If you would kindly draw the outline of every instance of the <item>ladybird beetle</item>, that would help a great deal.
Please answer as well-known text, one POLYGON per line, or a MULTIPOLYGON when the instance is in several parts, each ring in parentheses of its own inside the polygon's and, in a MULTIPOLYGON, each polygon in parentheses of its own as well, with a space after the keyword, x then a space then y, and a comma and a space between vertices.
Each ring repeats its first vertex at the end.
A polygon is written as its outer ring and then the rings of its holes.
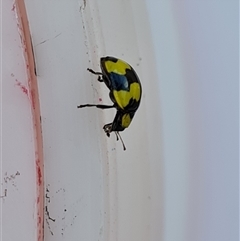
POLYGON ((142 90, 140 81, 135 71, 129 64, 124 61, 114 57, 107 56, 100 58, 100 65, 102 72, 96 72, 91 69, 86 69, 91 73, 99 76, 98 79, 99 82, 104 82, 110 91, 109 95, 114 105, 87 104, 77 106, 78 108, 89 107, 96 107, 101 109, 116 108, 117 112, 115 117, 112 123, 106 124, 103 128, 107 136, 109 137, 111 132, 115 132, 118 141, 118 135, 121 140, 123 145, 123 149, 126 150, 126 148, 123 142, 119 133, 129 126, 139 106, 141 99, 142 90))

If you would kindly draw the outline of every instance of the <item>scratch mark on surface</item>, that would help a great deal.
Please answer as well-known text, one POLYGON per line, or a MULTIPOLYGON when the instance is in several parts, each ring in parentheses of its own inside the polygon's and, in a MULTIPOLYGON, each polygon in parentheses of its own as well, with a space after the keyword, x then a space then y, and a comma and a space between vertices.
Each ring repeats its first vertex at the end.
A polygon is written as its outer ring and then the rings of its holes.
POLYGON ((14 174, 8 175, 7 171, 5 174, 5 177, 3 179, 4 183, 2 183, 2 186, 5 182, 4 194, 2 195, 0 195, 0 198, 4 198, 8 196, 7 195, 8 183, 10 182, 12 186, 14 186, 18 191, 17 186, 15 182, 16 177, 20 175, 20 172, 18 171, 14 174))
POLYGON ((16 177, 16 176, 20 175, 20 172, 17 171, 16 173, 9 176, 7 176, 7 172, 5 173, 6 177, 4 177, 4 182, 7 183, 9 182, 7 181, 13 181, 16 177))
POLYGON ((36 66, 36 62, 35 57, 33 45, 32 38, 30 35, 31 45, 31 46, 33 57, 33 63, 34 67, 33 65, 35 76, 37 76, 36 66))
POLYGON ((7 189, 4 189, 4 195, 1 195, 0 198, 4 198, 7 197, 7 189))
POLYGON ((83 0, 83 3, 80 7, 80 11, 84 10, 86 7, 86 0, 83 0))
POLYGON ((45 211, 47 215, 49 221, 50 220, 53 222, 57 221, 55 220, 57 219, 53 219, 50 215, 49 210, 48 212, 48 208, 49 207, 45 206, 45 211))
POLYGON ((54 236, 53 230, 52 232, 51 227, 49 221, 49 220, 53 222, 57 221, 55 220, 57 219, 52 218, 50 215, 48 208, 48 203, 50 203, 50 196, 48 196, 49 192, 50 192, 48 188, 49 187, 49 183, 46 188, 45 201, 46 199, 45 203, 46 201, 45 210, 46 217, 45 219, 49 230, 52 236, 53 234, 54 236))
POLYGON ((60 33, 55 36, 55 37, 47 39, 41 42, 34 46, 36 47, 42 44, 51 40, 55 39, 61 35, 63 33, 60 33))

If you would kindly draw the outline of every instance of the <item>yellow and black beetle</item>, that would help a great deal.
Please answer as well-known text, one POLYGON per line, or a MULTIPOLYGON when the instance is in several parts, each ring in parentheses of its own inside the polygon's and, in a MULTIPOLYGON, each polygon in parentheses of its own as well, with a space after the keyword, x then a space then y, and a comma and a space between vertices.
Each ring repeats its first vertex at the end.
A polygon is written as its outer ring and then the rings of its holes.
POLYGON ((118 131, 122 131, 129 126, 139 106, 141 98, 142 90, 140 81, 136 73, 132 67, 127 63, 117 58, 108 56, 100 58, 100 65, 102 72, 96 72, 91 69, 87 70, 92 73, 99 76, 98 79, 99 82, 104 82, 110 91, 109 95, 114 105, 85 104, 77 106, 78 108, 89 107, 96 107, 101 109, 116 108, 117 112, 115 117, 112 123, 106 124, 103 128, 109 138, 111 132, 115 132, 118 140, 118 135, 122 142, 124 150, 126 149, 124 144, 118 131))

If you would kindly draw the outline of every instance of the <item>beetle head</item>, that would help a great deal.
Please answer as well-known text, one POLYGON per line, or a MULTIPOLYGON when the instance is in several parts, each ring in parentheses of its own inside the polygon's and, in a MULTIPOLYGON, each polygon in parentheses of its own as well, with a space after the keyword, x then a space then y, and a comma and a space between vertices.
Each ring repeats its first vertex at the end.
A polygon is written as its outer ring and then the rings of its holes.
POLYGON ((110 137, 110 133, 114 131, 114 132, 118 132, 122 131, 129 126, 135 113, 136 112, 126 112, 118 110, 114 119, 112 123, 104 125, 104 127, 103 128, 108 137, 109 135, 110 137))
MULTIPOLYGON (((110 137, 110 133, 114 130, 112 130, 113 123, 108 124, 104 125, 104 126, 103 128, 107 136, 110 137)), ((120 137, 120 139, 121 141, 123 146, 123 150, 126 150, 126 147, 118 131, 114 131, 115 135, 116 133, 117 141, 118 141, 120 137)))

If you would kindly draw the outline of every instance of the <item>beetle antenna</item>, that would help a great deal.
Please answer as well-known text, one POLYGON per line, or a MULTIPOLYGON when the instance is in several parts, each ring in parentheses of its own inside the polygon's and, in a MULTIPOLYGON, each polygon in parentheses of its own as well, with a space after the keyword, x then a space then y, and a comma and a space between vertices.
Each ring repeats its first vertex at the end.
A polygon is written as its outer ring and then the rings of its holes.
POLYGON ((119 140, 118 136, 116 132, 114 132, 116 135, 116 140, 118 141, 119 140))
POLYGON ((119 133, 120 132, 115 132, 117 138, 117 142, 119 140, 118 137, 118 135, 121 141, 123 146, 123 149, 125 152, 126 148, 126 147, 119 133))

